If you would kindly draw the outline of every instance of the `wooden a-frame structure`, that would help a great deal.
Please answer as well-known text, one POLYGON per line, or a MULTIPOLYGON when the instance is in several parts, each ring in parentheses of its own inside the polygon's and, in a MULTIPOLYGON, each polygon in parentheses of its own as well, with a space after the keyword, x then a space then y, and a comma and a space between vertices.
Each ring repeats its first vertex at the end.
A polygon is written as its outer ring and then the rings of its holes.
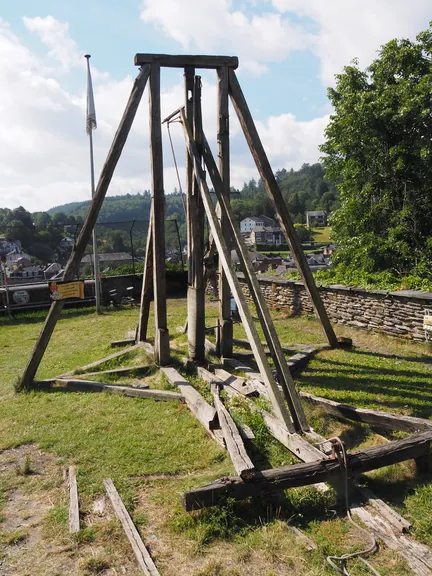
MULTIPOLYGON (((140 69, 105 163, 85 221, 64 272, 63 281, 74 280, 135 116, 146 85, 149 80, 150 138, 152 180, 151 216, 146 252, 139 321, 132 347, 80 368, 78 378, 71 372, 46 381, 36 381, 35 376, 63 307, 62 299, 53 303, 21 379, 21 388, 58 389, 96 391, 158 400, 185 401, 211 437, 228 449, 238 476, 221 479, 183 494, 182 503, 186 510, 216 505, 225 498, 242 499, 276 493, 289 487, 327 482, 340 491, 340 476, 343 469, 352 486, 364 493, 354 478, 362 472, 414 458, 420 471, 429 469, 432 423, 428 420, 350 407, 297 391, 286 359, 230 205, 229 148, 229 99, 230 97, 265 187, 275 206, 278 218, 329 345, 334 348, 338 343, 319 294, 235 73, 238 63, 237 57, 136 54, 135 63, 140 69), (184 68, 185 104, 166 119, 180 118, 186 145, 188 257, 188 357, 195 362, 199 376, 210 383, 214 399, 214 407, 208 404, 195 388, 172 367, 167 366, 170 362, 170 347, 167 320, 165 267, 164 196, 160 96, 160 67, 184 68), (206 214, 219 256, 220 271, 219 280, 219 350, 227 365, 235 366, 230 298, 234 296, 259 371, 247 382, 249 366, 241 366, 246 378, 238 378, 213 364, 211 373, 201 365, 206 364, 205 351, 204 220, 206 214), (272 436, 289 449, 303 464, 257 472, 245 449, 235 423, 219 396, 220 387, 229 395, 243 395, 251 409, 260 413, 272 436), (345 464, 334 445, 309 428, 300 397, 332 414, 353 420, 410 433, 409 437, 347 455, 345 464), (153 355, 168 380, 179 392, 147 389, 86 380, 105 362, 140 348, 153 355), (201 78, 194 73, 200 68, 217 70, 218 106, 217 163, 210 149, 201 121, 201 78), (264 346, 260 340, 246 299, 230 260, 231 246, 236 249, 266 342, 276 369, 277 379, 273 377, 264 346), (150 304, 153 292, 155 330, 154 347, 146 341, 150 304), (249 392, 267 397, 272 404, 273 414, 262 409, 247 398, 249 392), (217 198, 217 206, 213 204, 207 181, 207 173, 217 198)), ((409 524, 387 505, 368 492, 367 498, 381 513, 379 524, 365 508, 357 508, 357 513, 387 544, 403 553, 416 573, 429 574, 432 569, 432 556, 426 547, 398 535, 388 536, 409 524)), ((133 366, 97 372, 123 374, 152 368, 133 366)))
MULTIPOLYGON (((290 432, 309 430, 308 424, 266 303, 251 265, 245 245, 234 218, 230 205, 229 98, 232 102, 265 187, 275 206, 278 219, 287 239, 297 266, 330 346, 337 346, 337 340, 302 249, 235 73, 239 58, 222 56, 183 56, 137 54, 134 61, 140 70, 99 179, 98 185, 85 221, 64 272, 63 281, 75 279, 82 258, 134 119, 147 82, 149 86, 150 146, 152 185, 151 217, 147 244, 137 341, 146 341, 151 292, 154 300, 155 332, 154 352, 157 364, 166 365, 171 361, 167 318, 165 266, 165 224, 160 92, 161 67, 184 68, 185 104, 170 117, 179 116, 183 126, 186 144, 188 260, 188 330, 189 358, 202 363, 205 358, 205 292, 203 266, 204 252, 204 220, 206 214, 219 255, 220 269, 220 350, 223 357, 232 356, 233 334, 230 305, 232 292, 260 372, 267 388, 276 415, 290 432), (218 102, 218 164, 214 159, 203 130, 201 116, 201 77, 196 75, 196 69, 215 69, 217 74, 218 102), (247 302, 231 264, 230 253, 232 246, 236 249, 277 373, 277 385, 255 326, 247 302), (203 166, 209 174, 218 202, 217 207, 213 206, 203 166)), ((21 387, 30 388, 64 305, 62 300, 53 303, 21 379, 21 387)))

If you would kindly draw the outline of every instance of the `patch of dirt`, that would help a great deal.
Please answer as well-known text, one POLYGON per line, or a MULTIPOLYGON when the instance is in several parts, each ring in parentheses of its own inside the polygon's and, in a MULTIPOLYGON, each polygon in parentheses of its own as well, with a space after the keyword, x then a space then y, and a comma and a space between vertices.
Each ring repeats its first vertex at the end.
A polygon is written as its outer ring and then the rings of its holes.
POLYGON ((0 452, 0 498, 0 535, 0 576, 89 576, 96 574, 103 576, 127 575, 132 576, 139 574, 132 550, 104 496, 98 498, 93 502, 80 494, 80 508, 88 509, 88 513, 82 512, 81 533, 70 536, 68 529, 68 507, 69 503, 68 488, 62 466, 57 463, 54 455, 42 451, 33 443, 0 452))

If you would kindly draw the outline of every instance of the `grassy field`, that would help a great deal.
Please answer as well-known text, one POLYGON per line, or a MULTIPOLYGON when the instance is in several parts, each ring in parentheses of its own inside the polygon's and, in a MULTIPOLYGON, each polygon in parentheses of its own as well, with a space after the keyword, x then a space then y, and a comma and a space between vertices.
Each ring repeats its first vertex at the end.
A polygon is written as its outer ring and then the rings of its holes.
POLYGON ((316 242, 329 242, 330 240, 331 233, 331 229, 330 225, 325 227, 313 228, 312 230, 313 236, 313 240, 316 242))
MULTIPOLYGON (((213 442, 183 405, 103 394, 35 392, 15 395, 13 385, 25 365, 41 327, 41 314, 0 323, 1 378, 0 385, 0 488, 0 573, 5 575, 100 574, 120 574, 123 565, 129 574, 139 573, 120 529, 108 512, 94 512, 103 492, 103 479, 111 476, 147 543, 162 575, 218 576, 265 575, 319 575, 332 574, 325 561, 325 555, 346 553, 364 544, 363 538, 341 517, 334 517, 332 493, 320 494, 309 488, 291 490, 279 499, 240 504, 229 503, 224 507, 187 515, 181 508, 179 495, 184 490, 234 472, 227 454, 213 442), (84 530, 73 540, 67 533, 67 497, 61 470, 72 463, 77 466, 84 530), (289 522, 305 530, 319 547, 309 553, 289 529, 289 522), (11 520, 13 511, 24 516, 33 513, 31 528, 16 527, 11 520), (37 502, 38 515, 32 510, 12 508, 20 493, 24 502, 37 502), (7 559, 6 571, 2 572, 2 556, 7 559), (37 530, 41 531, 37 542, 31 539, 37 530)), ((354 337, 354 350, 323 351, 316 356, 298 379, 298 386, 309 392, 348 403, 432 418, 430 347, 337 326, 337 335, 354 337)), ((110 354, 109 341, 123 338, 137 323, 137 309, 126 309, 97 316, 91 310, 67 311, 58 324, 37 377, 53 377, 110 354)), ((414 537, 432 546, 432 489, 426 478, 415 477, 411 462, 371 472, 365 481, 414 524, 414 537)), ((262 421, 238 405, 236 416, 247 420, 257 438, 247 446, 255 465, 261 469, 293 463, 296 459, 270 436, 262 421)), ((339 434, 350 449, 369 446, 392 436, 380 430, 344 423, 307 408, 308 418, 317 431, 326 436, 339 434)), ((306 317, 292 319, 279 312, 273 315, 282 343, 323 343, 323 336, 316 321, 306 317)), ((185 299, 169 301, 169 325, 174 356, 180 358, 186 351, 187 337, 175 330, 184 323, 186 312, 185 299)), ((404 561, 384 547, 371 560, 383 576, 410 574, 404 561)), ((104 367, 146 363, 150 359, 138 352, 133 358, 104 367)), ((218 316, 215 303, 206 304, 207 324, 218 316)), ((361 562, 349 563, 352 576, 366 574, 361 562)), ((147 377, 151 386, 166 386, 157 374, 147 377)), ((235 325, 236 337, 245 337, 241 325, 235 325)), ((205 385, 196 378, 193 382, 204 391, 205 385)))

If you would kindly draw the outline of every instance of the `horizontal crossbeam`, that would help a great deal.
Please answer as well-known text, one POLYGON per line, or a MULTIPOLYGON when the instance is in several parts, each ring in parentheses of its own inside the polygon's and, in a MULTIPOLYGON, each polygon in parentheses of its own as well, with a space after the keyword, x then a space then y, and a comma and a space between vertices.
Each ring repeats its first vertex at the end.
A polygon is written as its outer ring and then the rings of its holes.
POLYGON ((153 63, 159 63, 161 67, 166 67, 183 68, 188 67, 210 69, 216 69, 220 67, 225 66, 235 69, 238 68, 239 62, 238 57, 232 56, 193 55, 179 55, 157 54, 139 53, 135 55, 134 62, 135 65, 140 66, 153 63))

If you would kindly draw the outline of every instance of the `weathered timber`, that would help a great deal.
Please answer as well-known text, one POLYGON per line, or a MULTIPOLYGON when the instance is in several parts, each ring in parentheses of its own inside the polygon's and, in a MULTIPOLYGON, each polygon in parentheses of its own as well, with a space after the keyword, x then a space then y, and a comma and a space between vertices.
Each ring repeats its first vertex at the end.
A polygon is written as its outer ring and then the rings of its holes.
POLYGON ((215 354, 216 352, 216 345, 207 339, 206 338, 204 342, 205 348, 205 352, 208 354, 215 354))
MULTIPOLYGON (((329 348, 328 344, 321 345, 301 344, 297 344, 292 346, 288 346, 284 344, 281 344, 281 350, 287 353, 296 352, 300 350, 318 349, 329 348)), ((242 347, 246 349, 251 349, 249 342, 245 339, 234 338, 233 343, 235 346, 242 347)), ((267 346, 267 342, 263 341, 260 343, 265 347, 267 346)))
POLYGON ((296 536, 308 552, 317 549, 318 547, 306 534, 294 526, 290 525, 288 525, 289 530, 296 536))
POLYGON ((222 385, 223 383, 221 379, 215 374, 209 371, 203 367, 202 366, 198 366, 196 367, 198 376, 203 380, 209 383, 210 384, 215 384, 222 385))
POLYGON ((70 499, 69 510, 69 533, 78 533, 80 530, 79 505, 77 483, 76 475, 76 471, 74 466, 70 466, 68 472, 69 495, 70 499))
POLYGON ((287 240, 298 270, 313 304, 315 311, 330 345, 334 347, 338 346, 337 338, 332 327, 304 253, 299 239, 289 215, 288 209, 274 175, 244 96, 234 70, 229 70, 229 90, 230 96, 256 165, 268 194, 274 203, 278 220, 287 240))
MULTIPOLYGON (((202 362, 205 357, 205 292, 203 262, 204 258, 204 210, 198 184, 193 175, 191 160, 187 154, 187 194, 188 260, 188 287, 187 296, 188 318, 188 356, 195 361, 202 362)), ((200 150, 202 141, 201 92, 201 78, 194 75, 194 69, 187 68, 184 77, 185 99, 185 111, 190 124, 193 128, 194 137, 197 143, 198 150, 200 150)))
POLYGON ((112 348, 115 347, 131 346, 132 345, 136 342, 136 339, 134 338, 129 338, 120 340, 112 341, 111 341, 110 345, 112 348))
POLYGON ((228 384, 230 386, 241 394, 247 397, 256 396, 258 395, 255 387, 247 382, 244 378, 240 378, 236 376, 231 374, 223 369, 215 368, 214 372, 216 376, 222 380, 224 385, 228 384))
POLYGON ((86 378, 90 376, 107 374, 108 375, 120 376, 129 374, 134 373, 139 373, 143 374, 150 375, 156 370, 156 366, 146 365, 138 365, 136 366, 126 367, 100 371, 90 372, 86 372, 82 374, 74 374, 74 378, 86 378))
POLYGON ((432 430, 432 420, 430 420, 403 415, 384 412, 373 410, 358 408, 340 403, 320 397, 317 397, 305 392, 300 392, 300 396, 314 405, 335 416, 369 424, 388 429, 395 430, 399 430, 412 433, 413 432, 432 430))
POLYGON ((269 389, 269 394, 275 413, 290 429, 294 430, 288 411, 273 376, 262 346, 246 300, 235 272, 231 267, 230 258, 205 178, 205 174, 200 164, 200 159, 184 110, 181 110, 181 116, 188 152, 193 162, 195 176, 200 185, 203 202, 208 219, 219 254, 219 258, 222 262, 243 323, 244 328, 253 348, 256 360, 265 382, 269 389))
MULTIPOLYGON (((300 464, 256 473, 252 482, 245 482, 238 477, 223 478, 203 487, 182 494, 182 503, 186 510, 190 510, 215 505, 223 498, 231 498, 242 500, 252 497, 275 493, 286 489, 339 479, 341 471, 339 461, 335 459, 326 459, 318 461, 300 464)), ((353 477, 366 472, 413 458, 424 452, 426 446, 429 446, 432 439, 432 431, 430 431, 390 443, 365 449, 360 452, 347 454, 347 469, 349 477, 353 477)))
POLYGON ((234 56, 193 55, 175 55, 159 54, 137 53, 134 59, 134 64, 138 66, 146 64, 157 63, 162 67, 184 68, 188 67, 210 69, 216 69, 222 66, 226 66, 236 69, 239 63, 238 57, 234 56))
POLYGON ((149 225, 147 237, 144 268, 143 277, 140 306, 140 314, 137 332, 137 341, 145 341, 147 337, 148 324, 150 312, 150 305, 153 293, 153 246, 152 223, 153 218, 152 213, 152 205, 150 211, 149 225))
POLYGON ((143 572, 148 576, 159 576, 159 573, 155 566, 153 561, 142 540, 113 483, 111 479, 104 479, 104 485, 107 493, 117 517, 120 521, 127 537, 131 545, 139 565, 143 572))
POLYGON ((251 262, 248 250, 229 202, 226 198, 224 185, 207 141, 204 135, 203 157, 215 191, 221 213, 225 217, 226 227, 232 235, 248 287, 256 308, 259 319, 275 365, 278 376, 295 428, 300 431, 309 429, 308 423, 283 352, 265 299, 251 262))
POLYGON ((242 438, 246 440, 251 440, 255 439, 255 435, 251 428, 243 422, 239 422, 238 425, 239 432, 242 438))
POLYGON ((357 516, 376 537, 383 541, 387 547, 399 553, 404 558, 411 569, 418 576, 432 576, 432 557, 431 550, 425 545, 410 539, 399 532, 394 530, 392 525, 379 515, 373 513, 366 508, 353 504, 350 511, 357 516))
MULTIPOLYGON (((64 271, 63 281, 72 281, 78 273, 79 265, 88 244, 100 210, 114 172, 130 130, 139 104, 150 73, 150 66, 144 66, 135 80, 127 105, 103 167, 95 193, 93 197, 84 223, 64 271)), ((34 347, 19 384, 23 388, 28 388, 33 380, 40 364, 64 305, 64 300, 57 300, 52 304, 38 339, 34 347)))
POLYGON ((59 378, 66 377, 73 375, 77 372, 81 374, 88 372, 99 366, 104 364, 110 360, 117 359, 132 352, 134 352, 142 348, 142 344, 138 343, 128 348, 122 350, 118 352, 112 354, 99 360, 84 366, 76 369, 73 371, 60 375, 59 378))
MULTIPOLYGON (((217 113, 217 133, 218 163, 222 184, 222 192, 228 204, 230 201, 230 151, 229 128, 229 97, 228 88, 229 84, 228 73, 228 68, 224 66, 217 69, 217 104, 218 108, 217 113)), ((231 296, 230 287, 221 263, 219 263, 219 310, 220 332, 220 355, 224 357, 229 357, 232 355, 233 343, 233 326, 231 316, 231 308, 230 304, 231 296)), ((221 210, 219 205, 217 210, 220 221, 221 228, 224 234, 225 241, 229 254, 231 253, 231 236, 226 217, 221 210)))
POLYGON ((236 425, 220 398, 220 390, 218 385, 212 385, 212 390, 215 406, 218 416, 220 425, 225 439, 226 447, 230 455, 234 467, 238 475, 244 479, 249 479, 253 476, 255 469, 254 465, 248 455, 236 425))
POLYGON ((180 402, 185 402, 183 394, 175 392, 162 390, 151 389, 143 387, 135 387, 111 384, 95 381, 89 381, 78 379, 56 379, 52 384, 50 388, 52 390, 58 391, 62 389, 72 391, 106 392, 113 394, 145 398, 152 398, 158 400, 172 400, 180 402))
POLYGON ((156 61, 151 64, 149 109, 150 127, 150 155, 152 199, 152 229, 153 251, 153 284, 155 328, 155 359, 161 365, 166 365, 170 359, 169 334, 167 324, 166 291, 165 250, 165 204, 163 174, 163 158, 161 124, 160 93, 160 64, 156 61))
POLYGON ((390 523, 393 529, 400 533, 408 532, 412 526, 410 522, 409 522, 394 510, 386 503, 381 499, 376 496, 373 492, 365 487, 361 486, 358 482, 354 482, 355 487, 366 500, 368 504, 372 506, 386 521, 390 523))
POLYGON ((173 368, 169 367, 163 367, 162 370, 170 383, 178 387, 184 397, 187 404, 192 413, 197 417, 206 430, 212 430, 216 428, 218 423, 217 414, 215 409, 207 403, 198 391, 173 368))

